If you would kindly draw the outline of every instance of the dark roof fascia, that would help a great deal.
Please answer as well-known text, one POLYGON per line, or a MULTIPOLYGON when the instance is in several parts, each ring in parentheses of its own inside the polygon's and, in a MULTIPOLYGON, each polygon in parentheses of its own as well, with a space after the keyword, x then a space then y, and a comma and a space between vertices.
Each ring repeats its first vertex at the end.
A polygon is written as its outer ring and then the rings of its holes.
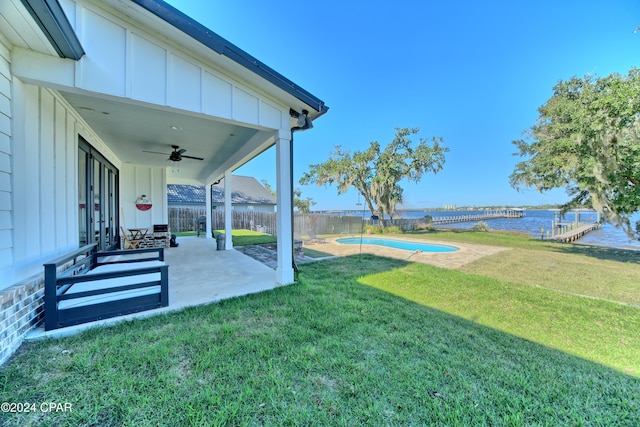
POLYGON ((21 0, 23 4, 45 35, 60 57, 75 60, 79 60, 85 53, 85 52, 76 34, 57 0, 21 0))
POLYGON ((328 112, 328 107, 319 99, 255 58, 204 26, 177 9, 161 0, 132 0, 132 1, 219 54, 224 55, 300 100, 322 114, 328 112))

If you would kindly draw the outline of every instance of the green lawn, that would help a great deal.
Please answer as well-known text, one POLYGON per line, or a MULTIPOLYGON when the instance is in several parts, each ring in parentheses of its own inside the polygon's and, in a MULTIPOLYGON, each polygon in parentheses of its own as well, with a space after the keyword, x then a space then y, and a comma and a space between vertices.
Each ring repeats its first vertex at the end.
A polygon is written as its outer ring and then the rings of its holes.
MULTIPOLYGON (((232 240, 234 246, 243 246, 256 244, 275 243, 277 240, 276 236, 249 230, 241 229, 234 229, 232 232, 232 240)), ((176 233, 177 237, 181 237, 188 236, 186 237, 196 236, 196 231, 189 231, 176 233)), ((224 230, 214 230, 214 236, 224 232, 224 230)))
POLYGON ((247 230, 234 230, 232 233, 232 240, 234 246, 243 246, 260 244, 275 243, 277 242, 277 238, 275 235, 271 235, 247 230))
POLYGON ((303 247, 305 257, 306 256, 313 258, 321 258, 326 257, 333 256, 332 254, 315 249, 312 249, 306 246, 303 247))
MULTIPOLYGON (((5 402, 69 402, 73 412, 3 414, 2 426, 98 426, 321 425, 582 426, 638 426, 640 421, 640 308, 630 305, 573 295, 566 289, 557 290, 526 283, 523 274, 510 272, 496 261, 479 261, 468 266, 469 271, 453 270, 366 255, 302 264, 297 284, 254 295, 100 329, 65 338, 25 344, 0 370, 0 401, 5 402), (471 269, 485 269, 481 275, 471 269)), ((580 271, 593 275, 605 263, 618 263, 619 270, 637 269, 635 254, 591 254, 582 249, 538 247, 520 238, 513 239, 511 254, 546 256, 564 254, 559 262, 580 264, 580 271)), ((555 286, 564 289, 572 281, 556 271, 555 286)), ((483 233, 488 240, 501 238, 483 233)))
POLYGON ((484 233, 440 231, 441 232, 412 233, 410 237, 453 242, 457 241, 462 242, 509 247, 511 250, 481 259, 460 269, 467 272, 527 285, 552 289, 564 292, 633 305, 640 307, 640 281, 638 280, 640 268, 640 252, 620 249, 543 241, 519 234, 506 232, 494 232, 484 233))
POLYGON ((172 234, 174 234, 178 237, 193 236, 197 236, 197 232, 195 231, 185 231, 183 232, 176 232, 172 234))

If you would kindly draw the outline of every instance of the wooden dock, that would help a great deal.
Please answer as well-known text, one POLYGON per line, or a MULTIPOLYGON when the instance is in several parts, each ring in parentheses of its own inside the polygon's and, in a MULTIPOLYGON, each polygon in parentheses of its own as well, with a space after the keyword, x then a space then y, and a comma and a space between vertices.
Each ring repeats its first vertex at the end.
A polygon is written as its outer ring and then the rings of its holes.
POLYGON ((600 223, 592 223, 579 226, 571 230, 566 231, 548 238, 550 240, 554 240, 564 242, 571 242, 575 241, 579 239, 588 233, 601 227, 600 223))

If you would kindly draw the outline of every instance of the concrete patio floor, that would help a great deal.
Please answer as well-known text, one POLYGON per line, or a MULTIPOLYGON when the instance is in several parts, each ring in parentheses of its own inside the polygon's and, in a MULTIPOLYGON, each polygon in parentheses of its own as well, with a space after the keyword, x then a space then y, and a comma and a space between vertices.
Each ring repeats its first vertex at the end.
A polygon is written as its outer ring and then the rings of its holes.
POLYGON ((223 251, 216 251, 216 240, 193 237, 181 237, 176 241, 180 244, 178 248, 170 248, 165 251, 165 261, 169 266, 169 309, 180 309, 188 306, 204 304, 230 298, 277 288, 275 270, 254 259, 235 250, 223 251))
POLYGON ((43 327, 34 330, 27 337, 26 341, 50 337, 70 335, 91 327, 107 325, 126 320, 151 316, 161 313, 179 310, 191 306, 195 306, 273 289, 277 287, 275 270, 256 260, 235 250, 217 251, 215 239, 209 239, 193 237, 178 237, 179 247, 165 249, 165 261, 169 266, 169 306, 161 308, 109 319, 101 320, 45 332, 43 327))

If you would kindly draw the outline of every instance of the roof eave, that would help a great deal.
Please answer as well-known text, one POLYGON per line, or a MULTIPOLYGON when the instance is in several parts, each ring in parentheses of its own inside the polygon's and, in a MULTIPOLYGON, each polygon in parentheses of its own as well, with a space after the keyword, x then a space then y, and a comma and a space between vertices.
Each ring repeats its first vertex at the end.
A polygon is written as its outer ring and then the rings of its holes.
POLYGON ((76 34, 57 0, 21 0, 26 9, 43 32, 59 56, 66 59, 79 60, 85 53, 85 52, 76 34))
POLYGON ((282 75, 212 31, 177 9, 161 0, 131 0, 135 3, 191 37, 219 54, 227 57, 293 96, 315 110, 321 115, 327 112, 328 108, 324 102, 282 75))

